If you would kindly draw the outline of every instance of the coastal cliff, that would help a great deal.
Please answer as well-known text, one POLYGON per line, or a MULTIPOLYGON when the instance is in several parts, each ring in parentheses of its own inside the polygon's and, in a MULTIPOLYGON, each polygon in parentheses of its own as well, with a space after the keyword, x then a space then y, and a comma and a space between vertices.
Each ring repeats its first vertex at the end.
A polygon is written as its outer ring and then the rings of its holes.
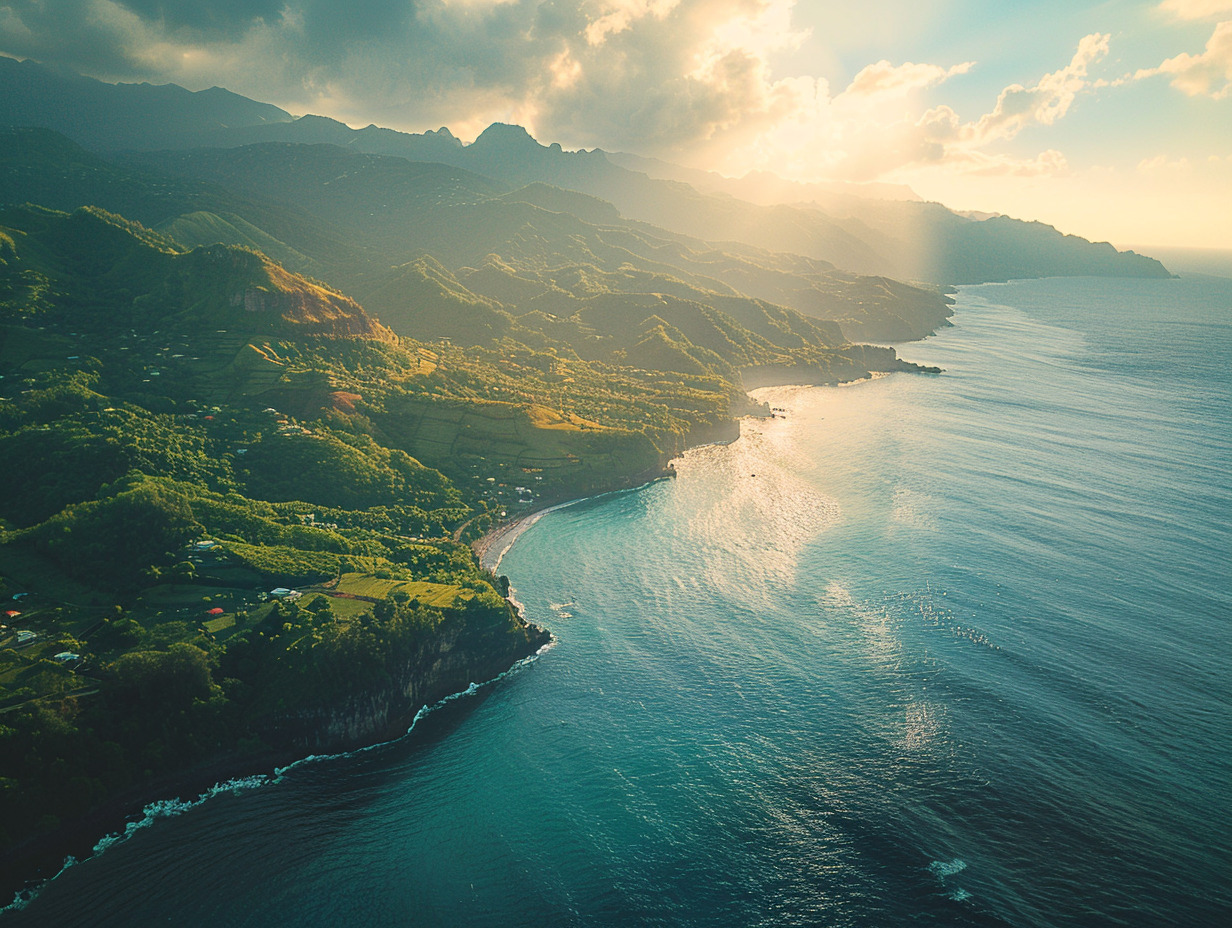
POLYGON ((300 753, 337 752, 404 735, 418 712, 470 687, 491 681, 550 642, 550 633, 518 617, 510 628, 491 627, 478 629, 462 621, 443 622, 436 635, 419 643, 387 683, 311 709, 302 709, 277 717, 263 733, 264 739, 300 753))
MULTIPOLYGON (((475 597, 464 606, 431 614, 411 603, 381 602, 358 627, 382 653, 363 647, 364 635, 345 632, 347 639, 318 646, 326 654, 304 657, 296 668, 276 667, 259 686, 254 681, 230 679, 231 705, 221 711, 215 695, 213 708, 198 699, 190 703, 171 696, 121 705, 132 681, 118 680, 109 706, 73 700, 61 708, 105 750, 98 754, 83 746, 61 757, 61 772, 41 784, 50 795, 30 791, 22 805, 6 804, 3 830, 20 838, 0 852, 0 892, 12 894, 28 882, 55 875, 67 854, 87 858, 101 835, 118 832, 152 800, 193 797, 234 778, 261 775, 311 755, 338 753, 404 736, 420 711, 475 685, 492 681, 551 642, 550 633, 525 621, 508 601, 491 593, 475 597), (157 742, 164 769, 139 769, 155 757, 147 751, 117 766, 128 746, 125 730, 134 727, 165 732, 157 742), (96 772, 110 762, 112 766, 88 793, 80 796, 86 771, 96 772), (58 822, 50 823, 48 808, 59 809, 58 822)), ((35 739, 25 748, 31 754, 56 748, 35 739)), ((296 616, 274 613, 282 620, 294 628, 296 616)), ((223 659, 226 672, 242 672, 242 668, 223 659)), ((20 738, 24 732, 15 728, 6 735, 20 738)), ((264 640, 281 648, 277 638, 264 640)))

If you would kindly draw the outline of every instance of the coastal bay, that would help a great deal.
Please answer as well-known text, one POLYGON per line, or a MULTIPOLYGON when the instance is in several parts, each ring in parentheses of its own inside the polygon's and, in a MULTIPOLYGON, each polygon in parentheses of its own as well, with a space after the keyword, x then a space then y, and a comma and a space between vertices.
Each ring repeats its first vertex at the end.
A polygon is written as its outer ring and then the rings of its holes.
POLYGON ((677 461, 678 479, 549 511, 527 528, 500 563, 529 619, 551 628, 558 644, 514 675, 424 717, 402 742, 291 769, 278 782, 220 797, 151 826, 63 874, 24 910, 0 918, 15 924, 125 924, 171 918, 180 924, 627 924, 630 919, 673 924, 869 924, 926 916, 961 925, 1150 925, 1168 919, 1215 923, 1231 909, 1219 876, 1229 858, 1227 823, 1228 598, 1224 583, 1230 472, 1227 289, 1197 280, 1147 282, 1050 280, 963 289, 952 328, 901 353, 947 369, 941 378, 891 376, 840 388, 777 388, 757 396, 787 410, 786 418, 747 421, 738 442, 691 451, 677 461))

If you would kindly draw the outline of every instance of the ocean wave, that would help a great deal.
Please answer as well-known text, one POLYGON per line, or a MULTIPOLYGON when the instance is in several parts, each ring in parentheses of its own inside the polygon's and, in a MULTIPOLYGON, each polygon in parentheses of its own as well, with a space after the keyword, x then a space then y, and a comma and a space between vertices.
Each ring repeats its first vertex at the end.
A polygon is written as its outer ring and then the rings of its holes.
POLYGON ((955 858, 949 861, 935 860, 929 864, 928 870, 939 879, 943 880, 960 872, 966 869, 968 865, 965 861, 959 858, 955 858))
POLYGON ((938 523, 930 508, 934 505, 933 498, 929 495, 905 486, 897 486, 893 492, 890 517, 893 524, 924 532, 935 533, 939 531, 938 523))

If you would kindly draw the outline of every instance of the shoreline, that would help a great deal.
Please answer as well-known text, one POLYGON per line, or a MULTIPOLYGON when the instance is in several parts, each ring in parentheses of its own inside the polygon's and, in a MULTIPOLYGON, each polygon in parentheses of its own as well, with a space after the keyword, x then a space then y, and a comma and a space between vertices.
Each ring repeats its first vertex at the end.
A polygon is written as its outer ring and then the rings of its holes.
POLYGON ((6 913, 23 910, 51 883, 73 867, 97 858, 115 846, 126 842, 134 833, 167 818, 184 814, 225 793, 235 794, 278 784, 294 769, 313 763, 343 759, 403 741, 412 734, 421 719, 453 702, 472 695, 526 668, 557 643, 552 637, 533 652, 516 660, 501 673, 418 707, 406 728, 399 732, 403 724, 394 723, 375 741, 337 752, 301 755, 291 751, 266 751, 244 758, 221 758, 161 779, 160 786, 150 789, 133 788, 71 826, 68 842, 53 842, 56 832, 33 839, 32 853, 27 857, 37 868, 46 867, 47 876, 18 877, 6 875, 0 882, 0 891, 14 895, 6 904, 0 896, 0 925, 6 913), (163 798, 139 800, 138 795, 147 796, 160 793, 163 798))
MULTIPOLYGON (((470 545, 481 567, 495 575, 503 558, 521 536, 543 517, 550 513, 611 495, 638 491, 654 483, 675 478, 674 461, 678 458, 673 458, 666 466, 664 471, 628 486, 574 498, 533 509, 491 528, 470 545), (492 551, 499 548, 493 558, 492 551)), ((715 442, 708 442, 688 447, 683 453, 712 444, 720 444, 715 442)))
MULTIPOLYGON (((5 912, 23 909, 43 888, 72 866, 90 860, 128 838, 132 832, 162 819, 191 810, 215 795, 275 784, 290 769, 314 761, 341 758, 402 740, 412 732, 419 717, 496 682, 530 664, 557 643, 548 629, 548 640, 492 677, 417 708, 410 726, 398 731, 394 724, 370 742, 337 752, 314 755, 270 748, 250 756, 222 755, 161 779, 157 785, 131 788, 73 823, 30 840, 22 857, 33 866, 34 874, 24 877, 11 872, 0 879, 0 891, 14 893, 11 901, 0 900, 0 925, 5 912)), ((549 504, 525 512, 488 530, 469 545, 481 567, 495 575, 504 557, 522 535, 547 514, 607 496, 638 491, 650 485, 676 476, 674 462, 689 452, 712 445, 729 445, 742 438, 741 422, 766 417, 748 413, 731 420, 737 432, 729 440, 700 441, 685 448, 660 467, 629 476, 626 485, 549 504)), ((861 378, 832 384, 816 383, 773 384, 754 388, 749 394, 793 387, 842 386, 861 383, 897 372, 880 371, 861 378)), ((508 592, 504 596, 524 625, 539 628, 527 620, 520 604, 508 592)), ((18 855, 11 852, 4 856, 10 864, 18 855)), ((411 715, 409 711, 398 714, 403 721, 411 715)))
MULTIPOLYGON (((747 413, 735 417, 732 421, 736 428, 736 435, 725 440, 700 441, 684 448, 657 470, 641 472, 628 477, 629 485, 619 487, 561 501, 548 503, 539 508, 533 508, 507 521, 494 525, 469 545, 480 565, 495 575, 504 556, 522 534, 548 513, 612 494, 633 491, 664 479, 671 479, 676 476, 674 462, 688 452, 715 444, 732 444, 743 436, 740 425, 745 419, 766 419, 767 415, 747 413), (493 559, 492 551, 499 543, 500 550, 493 559)), ((824 387, 848 387, 871 382, 898 373, 914 373, 937 374, 944 373, 941 369, 904 362, 900 369, 868 371, 862 376, 847 380, 830 381, 794 380, 790 379, 750 387, 745 390, 745 395, 754 402, 760 402, 755 394, 776 390, 824 387)), ((947 315, 945 326, 952 326, 947 315)))
MULTIPOLYGON (((662 480, 676 478, 675 461, 684 455, 701 448, 717 445, 729 445, 739 441, 743 434, 740 425, 744 420, 774 418, 755 414, 745 414, 734 419, 737 429, 735 436, 727 440, 701 441, 687 447, 669 460, 659 472, 648 476, 643 473, 630 478, 634 482, 630 485, 548 504, 538 508, 533 508, 511 519, 493 526, 469 545, 481 567, 496 575, 503 558, 522 535, 546 514, 610 495, 637 491, 662 480), (492 551, 498 548, 494 557, 492 551)), ((784 383, 755 387, 747 391, 747 395, 757 401, 755 394, 765 394, 775 391, 808 389, 820 387, 844 388, 870 383, 897 373, 909 373, 913 371, 871 371, 867 376, 834 383, 784 383)))
POLYGON ((551 512, 569 507, 588 499, 587 496, 574 499, 531 510, 513 519, 502 523, 490 529, 472 543, 471 548, 480 566, 496 574, 502 559, 520 536, 541 518, 551 512))

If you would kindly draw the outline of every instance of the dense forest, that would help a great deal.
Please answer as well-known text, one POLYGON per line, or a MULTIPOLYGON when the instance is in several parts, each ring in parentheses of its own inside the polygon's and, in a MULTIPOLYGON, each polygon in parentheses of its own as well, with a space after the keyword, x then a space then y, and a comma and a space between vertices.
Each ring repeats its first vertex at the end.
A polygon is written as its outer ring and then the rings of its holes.
POLYGON ((491 522, 499 494, 464 493, 440 472, 374 437, 375 425, 354 407, 369 384, 430 377, 416 346, 402 346, 347 298, 282 271, 259 254, 239 249, 185 250, 117 216, 89 208, 70 214, 22 207, 5 213, 0 248, 0 451, 7 477, 0 484, 0 593, 7 607, 0 636, 0 847, 9 848, 78 817, 128 790, 221 756, 252 757, 307 747, 313 734, 291 719, 382 688, 406 689, 413 667, 427 674, 438 642, 465 638, 506 665, 541 645, 544 634, 520 621, 464 543, 491 522), (304 420, 267 404, 273 401, 312 411, 304 420))

